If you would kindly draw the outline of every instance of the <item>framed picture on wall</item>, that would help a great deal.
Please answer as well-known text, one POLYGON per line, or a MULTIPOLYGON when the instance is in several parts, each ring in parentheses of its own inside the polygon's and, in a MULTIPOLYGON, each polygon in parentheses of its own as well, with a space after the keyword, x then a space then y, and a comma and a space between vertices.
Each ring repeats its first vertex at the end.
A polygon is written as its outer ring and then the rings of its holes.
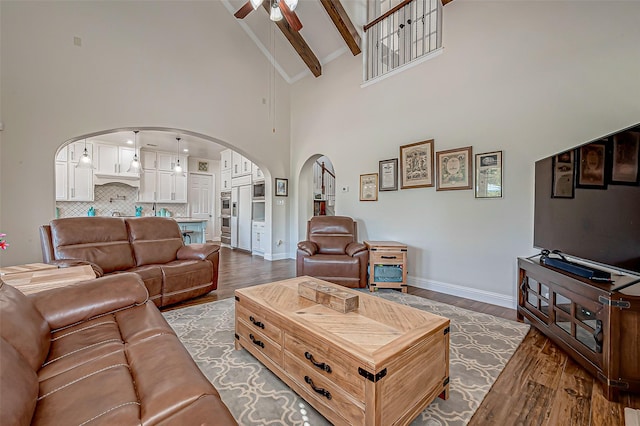
POLYGON ((436 191, 451 190, 463 190, 472 188, 472 146, 437 152, 436 155, 437 181, 436 191))
POLYGON ((434 150, 434 140, 428 140, 426 141, 400 146, 400 165, 401 189, 428 187, 434 186, 433 156, 434 150))
POLYGON ((614 136, 612 143, 612 159, 611 178, 610 183, 614 184, 629 185, 638 185, 640 178, 639 168, 640 164, 640 132, 630 132, 628 131, 614 136))
POLYGON ((502 198, 502 191, 503 187, 502 178, 503 158, 502 151, 496 151, 480 154, 476 154, 475 158, 476 160, 475 168, 476 172, 475 183, 475 198, 502 198))
POLYGON ((371 174, 366 174, 360 175, 360 201, 377 201, 378 197, 378 173, 373 173, 371 174))
POLYGON ((551 198, 574 198, 575 162, 575 150, 572 150, 556 155, 552 159, 552 193, 551 198))
POLYGON ((398 188, 398 158, 392 159, 379 161, 379 191, 396 191, 398 188))
POLYGON ((288 196, 288 179, 280 178, 275 178, 275 184, 276 188, 275 195, 278 196, 288 196))
POLYGON ((607 185, 606 178, 606 141, 600 141, 587 144, 577 148, 577 178, 576 187, 590 189, 606 189, 607 185))

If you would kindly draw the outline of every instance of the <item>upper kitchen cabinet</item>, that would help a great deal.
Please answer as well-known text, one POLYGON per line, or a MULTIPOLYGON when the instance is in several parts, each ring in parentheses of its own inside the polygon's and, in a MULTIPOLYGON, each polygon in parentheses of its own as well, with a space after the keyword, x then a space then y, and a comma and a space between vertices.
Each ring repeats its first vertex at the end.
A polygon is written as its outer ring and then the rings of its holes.
POLYGON ((264 179, 264 175, 261 170, 256 164, 252 163, 252 181, 254 182, 259 181, 263 181, 264 179))
POLYGON ((187 176, 177 175, 170 171, 157 170, 157 202, 174 203, 187 203, 187 176))
POLYGON ((182 169, 186 174, 188 165, 187 158, 186 156, 171 154, 172 153, 157 152, 157 169, 163 171, 173 171, 174 168, 178 160, 182 169))
POLYGON ((95 171, 96 175, 116 176, 122 178, 139 178, 138 173, 131 173, 127 171, 136 152, 135 148, 101 143, 95 143, 96 156, 95 165, 96 169, 95 171))
POLYGON ((232 167, 232 150, 229 149, 221 151, 221 164, 220 162, 221 171, 231 171, 232 167))
POLYGON ((142 150, 141 155, 143 170, 140 177, 140 188, 138 200, 148 202, 177 203, 187 203, 187 191, 188 183, 186 174, 188 161, 187 156, 177 156, 171 153, 142 150), (183 174, 175 175, 173 171, 178 158, 180 160, 180 164, 183 169, 183 174))
POLYGON ((252 173, 252 162, 240 154, 232 150, 232 177, 236 177, 241 176, 248 175, 252 173))
POLYGON ((86 147, 88 155, 93 158, 93 146, 91 143, 75 142, 60 150, 56 157, 55 169, 56 181, 56 201, 94 201, 94 192, 93 169, 77 167, 78 161, 86 147))

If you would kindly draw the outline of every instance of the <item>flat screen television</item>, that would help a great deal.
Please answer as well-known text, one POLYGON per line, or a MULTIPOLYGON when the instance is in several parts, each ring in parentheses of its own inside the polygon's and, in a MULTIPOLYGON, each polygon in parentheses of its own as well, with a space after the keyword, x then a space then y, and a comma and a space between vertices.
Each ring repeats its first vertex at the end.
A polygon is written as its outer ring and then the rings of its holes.
POLYGON ((534 245, 538 249, 557 250, 567 255, 638 275, 640 269, 640 123, 631 127, 574 148, 537 161, 535 167, 534 245))

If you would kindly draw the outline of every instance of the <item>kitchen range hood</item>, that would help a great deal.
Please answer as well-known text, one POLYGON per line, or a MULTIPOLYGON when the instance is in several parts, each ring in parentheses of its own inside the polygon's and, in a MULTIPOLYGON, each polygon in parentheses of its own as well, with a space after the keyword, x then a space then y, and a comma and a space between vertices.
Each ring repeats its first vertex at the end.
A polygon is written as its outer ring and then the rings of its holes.
POLYGON ((94 173, 94 185, 98 186, 113 183, 118 183, 128 185, 136 188, 140 188, 140 177, 137 175, 110 174, 100 173, 94 173))

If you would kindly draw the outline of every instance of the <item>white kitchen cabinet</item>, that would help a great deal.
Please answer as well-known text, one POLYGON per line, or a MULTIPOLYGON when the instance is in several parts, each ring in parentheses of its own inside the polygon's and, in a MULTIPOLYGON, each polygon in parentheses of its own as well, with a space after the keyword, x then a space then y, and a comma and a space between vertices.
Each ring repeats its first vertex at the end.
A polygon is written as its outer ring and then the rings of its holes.
POLYGON ((264 222, 255 222, 254 220, 252 228, 252 254, 264 255, 265 249, 266 248, 264 244, 265 226, 264 222))
MULTIPOLYGON (((67 201, 68 185, 68 178, 67 161, 55 161, 55 181, 56 201, 67 201)), ((64 158, 66 158, 66 148, 60 151, 65 151, 64 158)))
POLYGON ((221 190, 223 191, 227 191, 231 190, 231 169, 224 171, 221 172, 221 190))
POLYGON ((264 179, 264 175, 261 170, 256 164, 252 163, 252 179, 254 182, 259 181, 263 181, 264 179))
POLYGON ((114 176, 133 177, 139 176, 137 173, 131 173, 127 171, 136 152, 135 148, 108 144, 96 143, 95 147, 96 155, 96 159, 94 160, 97 174, 114 176))
POLYGON ((138 193, 138 201, 148 202, 152 202, 156 201, 157 181, 157 173, 155 169, 147 168, 143 166, 143 171, 140 175, 140 189, 138 193))
POLYGON ((174 176, 172 171, 157 170, 157 186, 156 190, 157 198, 156 202, 177 203, 187 203, 187 176, 174 176))
POLYGON ((157 152, 153 151, 141 150, 140 154, 140 158, 143 169, 156 170, 157 168, 157 152))
POLYGON ((232 167, 232 150, 228 149, 221 152, 221 161, 220 168, 221 166, 221 171, 231 171, 232 167))
POLYGON ((244 176, 245 175, 250 175, 252 171, 252 163, 248 159, 237 152, 233 151, 232 154, 232 177, 244 176))
POLYGON ((173 154, 169 153, 157 152, 157 169, 163 171, 173 171, 178 159, 183 170, 183 172, 187 172, 187 156, 180 156, 173 154))
POLYGON ((68 201, 94 201, 93 169, 87 168, 80 168, 76 167, 77 163, 72 162, 68 162, 68 201))

